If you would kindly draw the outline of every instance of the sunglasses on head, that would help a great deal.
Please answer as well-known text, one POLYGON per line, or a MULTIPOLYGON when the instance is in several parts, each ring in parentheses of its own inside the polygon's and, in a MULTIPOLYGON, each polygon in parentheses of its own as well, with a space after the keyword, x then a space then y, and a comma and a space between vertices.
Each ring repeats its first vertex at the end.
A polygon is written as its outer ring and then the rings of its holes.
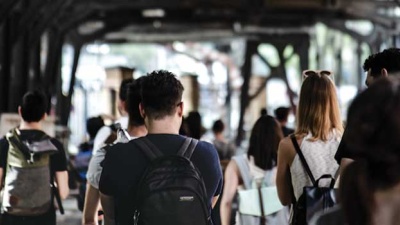
POLYGON ((305 78, 306 77, 313 75, 317 75, 322 76, 322 75, 329 76, 333 74, 331 71, 325 70, 304 70, 302 74, 305 78))

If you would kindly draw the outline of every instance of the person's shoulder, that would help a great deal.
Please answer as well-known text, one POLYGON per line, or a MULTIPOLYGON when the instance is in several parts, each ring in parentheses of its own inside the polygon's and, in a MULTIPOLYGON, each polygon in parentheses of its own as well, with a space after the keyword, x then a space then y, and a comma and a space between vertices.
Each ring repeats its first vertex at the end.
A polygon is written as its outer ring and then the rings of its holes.
POLYGON ((4 151, 8 150, 8 145, 9 145, 8 141, 5 136, 4 136, 0 138, 0 151, 4 151))
POLYGON ((2 137, 0 137, 0 145, 8 144, 8 141, 6 137, 4 136, 2 137))
POLYGON ((106 136, 106 138, 109 134, 110 132, 111 134, 112 130, 110 126, 104 125, 106 126, 101 127, 98 131, 96 135, 96 139, 97 137, 106 136))
POLYGON ((129 142, 125 143, 121 142, 117 142, 112 144, 107 145, 101 148, 108 157, 112 156, 114 157, 120 155, 125 152, 126 153, 134 154, 136 152, 131 150, 133 149, 131 148, 135 148, 132 143, 133 139, 129 142))
POLYGON ((197 146, 195 146, 199 149, 202 149, 204 151, 211 151, 215 152, 216 151, 214 145, 212 143, 205 141, 203 141, 199 140, 197 146))
POLYGON ((291 147, 292 145, 293 147, 293 144, 290 136, 286 137, 283 137, 285 138, 281 139, 279 146, 279 149, 286 149, 291 147))
MULTIPOLYGON (((296 155, 296 151, 294 147, 293 143, 290 136, 283 138, 280 142, 278 149, 278 153, 288 159, 291 159, 288 161, 292 161, 295 155, 296 155)), ((301 143, 300 143, 302 139, 301 137, 296 137, 297 142, 300 147, 301 145, 301 143)))
POLYGON ((212 160, 217 160, 219 161, 218 153, 213 144, 203 141, 199 141, 196 147, 195 152, 197 154, 194 154, 201 157, 199 158, 206 158, 212 160))

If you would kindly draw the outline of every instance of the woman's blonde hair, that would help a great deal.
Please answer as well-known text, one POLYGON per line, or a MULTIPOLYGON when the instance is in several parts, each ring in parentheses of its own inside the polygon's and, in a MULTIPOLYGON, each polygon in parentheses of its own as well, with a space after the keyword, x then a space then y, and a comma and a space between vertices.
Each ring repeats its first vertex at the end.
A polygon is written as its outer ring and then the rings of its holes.
POLYGON ((318 140, 327 141, 332 130, 334 129, 341 135, 343 131, 343 126, 341 118, 335 85, 327 75, 311 74, 305 79, 301 87, 299 104, 297 111, 297 127, 295 133, 297 135, 303 135, 311 132, 313 141, 318 140))

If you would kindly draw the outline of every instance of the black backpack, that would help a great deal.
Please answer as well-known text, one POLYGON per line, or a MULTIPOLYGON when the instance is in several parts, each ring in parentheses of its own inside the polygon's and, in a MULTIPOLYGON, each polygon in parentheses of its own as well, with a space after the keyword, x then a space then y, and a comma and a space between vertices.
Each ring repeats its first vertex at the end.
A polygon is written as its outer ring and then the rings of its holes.
POLYGON ((294 204, 292 223, 294 225, 307 225, 315 214, 320 211, 325 211, 330 208, 334 206, 337 202, 338 190, 334 188, 335 182, 338 174, 339 168, 336 173, 335 178, 330 174, 324 174, 318 179, 316 181, 313 175, 300 148, 294 135, 292 134, 290 137, 292 142, 299 157, 303 167, 312 181, 313 186, 307 186, 303 188, 303 192, 296 203, 295 201, 294 204), (330 187, 319 187, 319 181, 322 179, 331 179, 330 187))
POLYGON ((190 160, 190 158, 199 140, 187 138, 177 154, 164 156, 158 148, 150 141, 145 137, 134 140, 141 150, 151 161, 151 162, 142 177, 137 192, 137 202, 134 217, 134 225, 149 225, 169 224, 180 225, 206 225, 211 224, 209 213, 207 192, 202 178, 200 173, 190 160))

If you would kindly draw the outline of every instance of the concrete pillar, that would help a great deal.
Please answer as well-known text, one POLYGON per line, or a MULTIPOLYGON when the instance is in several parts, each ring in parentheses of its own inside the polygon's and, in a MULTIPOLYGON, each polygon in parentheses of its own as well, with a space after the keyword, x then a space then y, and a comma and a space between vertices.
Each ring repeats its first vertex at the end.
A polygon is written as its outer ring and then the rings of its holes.
POLYGON ((185 89, 183 94, 184 110, 184 115, 187 116, 190 111, 198 111, 199 109, 200 92, 200 88, 199 84, 197 80, 198 76, 193 74, 183 74, 180 78, 180 80, 184 88, 185 89))
POLYGON ((106 104, 105 108, 110 110, 109 111, 105 113, 113 116, 117 117, 121 116, 118 110, 118 106, 117 102, 119 101, 119 91, 120 85, 122 80, 126 79, 133 78, 134 69, 133 68, 121 67, 114 67, 112 68, 107 68, 106 71, 106 77, 104 93, 105 99, 104 104, 106 104))

